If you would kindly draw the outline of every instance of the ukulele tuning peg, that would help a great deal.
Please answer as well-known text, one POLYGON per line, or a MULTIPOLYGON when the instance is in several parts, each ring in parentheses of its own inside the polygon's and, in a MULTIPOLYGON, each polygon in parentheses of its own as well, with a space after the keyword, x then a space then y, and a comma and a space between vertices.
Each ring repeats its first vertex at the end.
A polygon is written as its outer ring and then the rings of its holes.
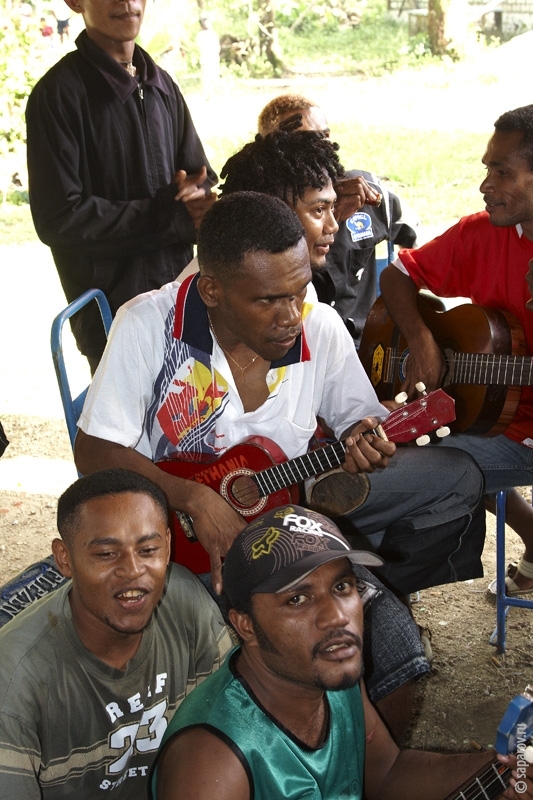
POLYGON ((447 426, 442 426, 436 430, 436 436, 440 438, 443 438, 449 435, 451 431, 449 427, 447 426))
POLYGON ((422 382, 418 382, 417 384, 416 382, 416 387, 417 391, 423 394, 427 393, 426 392, 426 387, 424 383, 422 382))
POLYGON ((407 393, 405 392, 400 392, 400 393, 396 395, 394 399, 396 403, 401 404, 405 403, 407 401, 408 397, 407 393))
POLYGON ((423 446, 427 445, 430 441, 430 437, 426 434, 421 436, 416 439, 416 444, 419 446, 423 446))

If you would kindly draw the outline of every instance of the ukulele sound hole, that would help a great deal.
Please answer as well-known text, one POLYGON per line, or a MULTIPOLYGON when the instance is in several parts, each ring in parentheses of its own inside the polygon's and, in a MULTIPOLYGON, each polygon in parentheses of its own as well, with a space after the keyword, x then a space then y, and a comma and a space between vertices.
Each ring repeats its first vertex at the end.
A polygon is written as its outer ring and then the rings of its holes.
POLYGON ((259 513, 265 505, 267 498, 261 496, 258 485, 254 479, 254 474, 252 470, 242 469, 225 476, 220 485, 220 494, 232 505, 239 511, 246 516, 259 513))

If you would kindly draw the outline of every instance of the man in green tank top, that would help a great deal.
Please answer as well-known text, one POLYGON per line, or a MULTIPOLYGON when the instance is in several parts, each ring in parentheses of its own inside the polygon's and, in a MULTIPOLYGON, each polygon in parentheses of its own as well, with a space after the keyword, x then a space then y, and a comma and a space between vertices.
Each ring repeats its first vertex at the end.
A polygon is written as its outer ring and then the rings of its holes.
MULTIPOLYGON (((361 679, 363 612, 353 565, 377 566, 381 560, 372 553, 352 550, 336 526, 328 518, 298 506, 283 506, 261 515, 237 536, 225 559, 223 579, 230 606, 230 620, 242 642, 217 673, 211 676, 184 701, 165 733, 151 781, 152 798, 159 800, 306 800, 440 800, 494 759, 491 753, 448 755, 399 750, 368 698, 361 679)), ((500 796, 508 798, 533 797, 533 770, 528 767, 527 776, 500 796)), ((457 797, 496 797, 477 793, 457 797)), ((516 759, 500 757, 504 764, 516 763, 516 759)))

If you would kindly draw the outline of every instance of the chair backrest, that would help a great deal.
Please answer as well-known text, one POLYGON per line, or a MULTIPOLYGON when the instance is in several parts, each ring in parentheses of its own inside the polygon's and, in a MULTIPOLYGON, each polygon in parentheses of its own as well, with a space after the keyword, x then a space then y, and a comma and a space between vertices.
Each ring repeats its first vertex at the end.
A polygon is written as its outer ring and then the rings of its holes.
POLYGON ((112 320, 111 310, 105 294, 100 289, 90 289, 68 305, 65 309, 56 316, 52 324, 51 335, 51 344, 52 356, 65 416, 69 436, 72 448, 77 430, 77 421, 80 415, 88 388, 87 386, 77 397, 73 398, 67 374, 62 343, 62 332, 64 323, 83 307, 93 300, 97 302, 105 331, 107 335, 111 326, 112 320))

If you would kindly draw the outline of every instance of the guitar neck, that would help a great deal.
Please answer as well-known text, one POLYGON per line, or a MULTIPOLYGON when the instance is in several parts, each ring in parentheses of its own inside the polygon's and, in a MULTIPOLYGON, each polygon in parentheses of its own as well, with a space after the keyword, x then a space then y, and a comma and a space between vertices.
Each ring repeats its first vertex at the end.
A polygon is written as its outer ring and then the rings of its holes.
POLYGON ((345 448, 343 442, 336 442, 307 453, 297 458, 274 465, 255 474, 254 479, 259 488, 261 496, 267 496, 279 490, 283 489, 337 467, 343 463, 345 456, 345 448))
POLYGON ((446 358, 449 370, 446 382, 457 384, 497 385, 510 386, 527 386, 533 384, 533 358, 528 356, 496 355, 492 354, 456 352, 450 355, 446 352, 446 358))
POLYGON ((474 778, 468 780, 459 790, 455 790, 446 800, 494 800, 500 796, 507 787, 512 773, 510 768, 504 765, 496 759, 483 768, 474 778))

